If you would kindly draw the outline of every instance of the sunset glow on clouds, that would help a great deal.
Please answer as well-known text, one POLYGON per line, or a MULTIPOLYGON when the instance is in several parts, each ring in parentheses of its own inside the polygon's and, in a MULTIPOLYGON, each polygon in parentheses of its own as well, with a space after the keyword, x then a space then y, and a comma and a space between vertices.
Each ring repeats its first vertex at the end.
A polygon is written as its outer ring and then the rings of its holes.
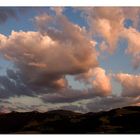
POLYGON ((1 62, 0 66, 1 70, 0 77, 0 106, 7 111, 15 110, 20 111, 29 111, 34 110, 45 111, 55 109, 67 109, 84 112, 106 110, 118 107, 126 106, 135 104, 139 104, 140 76, 140 44, 139 19, 140 9, 138 8, 116 8, 102 7, 98 8, 90 7, 75 8, 69 7, 13 8, 8 8, 0 8, 0 24, 2 28, 0 35, 0 54, 1 62), (121 63, 125 63, 126 67, 121 63))

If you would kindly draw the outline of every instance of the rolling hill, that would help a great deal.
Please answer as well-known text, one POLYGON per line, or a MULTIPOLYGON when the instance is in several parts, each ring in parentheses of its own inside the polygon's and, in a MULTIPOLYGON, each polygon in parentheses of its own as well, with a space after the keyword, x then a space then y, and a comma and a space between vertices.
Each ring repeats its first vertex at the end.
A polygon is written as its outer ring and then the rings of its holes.
POLYGON ((104 112, 100 112, 96 113, 90 112, 85 114, 73 112, 72 111, 60 110, 55 110, 43 113, 37 112, 35 112, 37 111, 21 113, 23 112, 13 112, 5 114, 0 113, 0 134, 140 134, 140 107, 135 106, 131 106, 129 107, 119 108, 104 112))

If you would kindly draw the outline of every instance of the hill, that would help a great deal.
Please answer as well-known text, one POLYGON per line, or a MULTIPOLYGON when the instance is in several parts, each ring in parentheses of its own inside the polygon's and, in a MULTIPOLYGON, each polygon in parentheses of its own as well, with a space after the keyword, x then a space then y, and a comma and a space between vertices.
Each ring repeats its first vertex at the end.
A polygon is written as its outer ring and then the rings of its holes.
POLYGON ((127 107, 110 110, 111 111, 101 112, 96 113, 90 112, 85 114, 73 112, 72 111, 60 110, 56 110, 43 113, 35 112, 37 111, 21 113, 23 112, 13 112, 5 114, 1 114, 0 117, 0 134, 53 134, 105 134, 140 134, 140 120, 139 122, 140 114, 140 107, 132 106, 131 107, 127 107))

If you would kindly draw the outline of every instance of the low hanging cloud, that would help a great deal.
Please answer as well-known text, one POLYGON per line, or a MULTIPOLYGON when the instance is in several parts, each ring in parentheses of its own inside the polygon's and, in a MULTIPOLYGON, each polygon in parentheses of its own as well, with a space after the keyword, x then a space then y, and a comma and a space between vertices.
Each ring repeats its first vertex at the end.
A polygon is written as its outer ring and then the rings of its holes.
POLYGON ((88 72, 75 76, 75 80, 78 80, 79 82, 83 82, 88 85, 90 85, 90 87, 86 89, 82 90, 76 90, 69 88, 63 90, 57 93, 47 94, 42 96, 42 98, 44 102, 55 103, 69 103, 74 102, 80 100, 88 99, 93 98, 98 96, 99 97, 103 97, 111 95, 112 89, 111 81, 110 76, 106 75, 104 69, 100 67, 96 67, 98 68, 90 69, 88 72))
POLYGON ((46 94, 41 97, 42 100, 46 103, 56 103, 54 104, 59 103, 71 103, 79 100, 88 99, 92 97, 94 97, 97 95, 93 94, 93 92, 84 91, 78 90, 69 89, 59 92, 50 94, 46 94))
POLYGON ((91 98, 88 100, 82 100, 82 101, 70 104, 65 104, 58 108, 63 109, 75 111, 87 113, 88 112, 93 112, 106 111, 111 110, 117 108, 121 108, 127 106, 129 106, 138 105, 140 101, 140 98, 138 97, 133 97, 135 98, 130 97, 114 96, 108 96, 104 97, 97 97, 91 98))
POLYGON ((104 94, 103 90, 102 92, 97 92, 95 88, 95 90, 92 88, 85 90, 79 90, 69 89, 55 93, 49 94, 45 94, 41 96, 41 99, 46 103, 52 103, 56 104, 61 103, 72 103, 78 101, 84 100, 87 99, 91 99, 97 97, 103 97, 108 95, 104 95, 104 94))
POLYGON ((122 87, 122 91, 121 95, 123 96, 132 97, 136 97, 140 96, 140 91, 139 93, 140 89, 140 75, 134 75, 122 73, 120 73, 115 75, 114 74, 114 78, 120 83, 122 87))
POLYGON ((101 97, 103 98, 99 97, 94 99, 94 101, 91 100, 90 102, 85 104, 86 110, 89 110, 86 112, 92 112, 105 111, 117 108, 119 108, 127 106, 133 106, 133 105, 138 103, 140 102, 140 98, 125 97, 119 96, 111 96, 107 97, 101 97))

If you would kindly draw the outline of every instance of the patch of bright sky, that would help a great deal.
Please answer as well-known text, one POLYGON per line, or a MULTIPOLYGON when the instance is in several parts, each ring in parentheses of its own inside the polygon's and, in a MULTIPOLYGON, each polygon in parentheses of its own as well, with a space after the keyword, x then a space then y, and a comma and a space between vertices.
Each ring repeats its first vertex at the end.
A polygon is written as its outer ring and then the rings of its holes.
POLYGON ((133 25, 133 21, 130 19, 125 19, 124 22, 124 27, 127 28, 134 26, 133 25))
POLYGON ((26 8, 28 9, 24 9, 28 11, 29 10, 31 11, 27 12, 26 12, 22 14, 17 12, 17 18, 8 18, 6 22, 2 24, 0 24, 0 33, 6 35, 10 35, 12 30, 17 31, 21 31, 19 30, 26 31, 36 31, 36 28, 34 23, 33 22, 33 18, 37 15, 38 15, 40 11, 39 8, 34 9, 30 10, 32 8, 26 8))
POLYGON ((104 69, 108 72, 107 73, 113 72, 114 73, 121 73, 119 72, 134 74, 138 74, 140 72, 140 68, 136 69, 134 69, 132 64, 132 60, 131 56, 125 53, 125 51, 128 45, 126 40, 122 39, 120 39, 120 41, 118 43, 116 51, 111 55, 108 55, 107 52, 103 52, 101 56, 105 55, 105 57, 103 60, 100 56, 99 58, 99 62, 101 67, 106 68, 104 69))
POLYGON ((67 75, 66 78, 68 81, 69 86, 73 89, 80 90, 82 90, 87 89, 91 87, 90 85, 86 85, 82 82, 78 81, 74 79, 74 76, 67 75))
POLYGON ((27 19, 22 21, 23 20, 18 21, 13 19, 9 19, 9 22, 5 22, 7 23, 1 25, 0 28, 0 33, 6 35, 10 35, 12 31, 33 31, 36 29, 32 26, 34 25, 30 22, 32 21, 27 22, 27 19))
POLYGON ((82 26, 87 26, 88 24, 86 20, 84 19, 86 18, 82 18, 82 15, 80 11, 70 7, 68 7, 64 9, 64 15, 72 22, 79 25, 79 26, 84 27, 82 26))

